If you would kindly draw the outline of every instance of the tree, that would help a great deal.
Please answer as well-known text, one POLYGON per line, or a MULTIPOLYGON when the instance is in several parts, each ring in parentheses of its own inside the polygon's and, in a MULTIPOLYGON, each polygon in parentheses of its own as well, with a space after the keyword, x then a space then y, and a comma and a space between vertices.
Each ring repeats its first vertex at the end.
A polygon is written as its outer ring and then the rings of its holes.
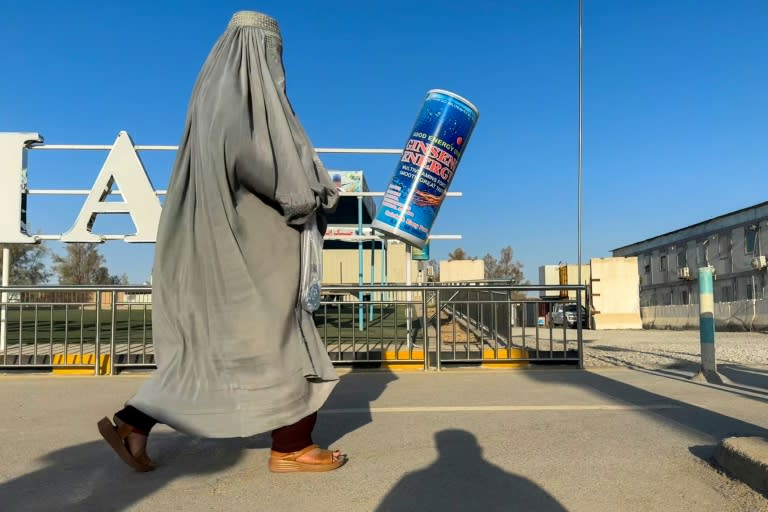
POLYGON ((459 247, 452 252, 448 254, 448 261, 461 260, 475 259, 474 257, 470 258, 463 249, 459 247))
POLYGON ((498 260, 489 253, 485 255, 483 259, 485 264, 485 275, 486 279, 499 279, 510 280, 517 284, 528 284, 524 277, 522 263, 518 262, 513 259, 513 250, 511 246, 507 246, 501 250, 498 260))
MULTIPOLYGON (((100 254, 97 243, 72 243, 66 245, 66 254, 62 256, 57 254, 52 255, 54 270, 58 276, 60 284, 69 285, 109 285, 122 284, 122 278, 110 274, 108 269, 105 265, 105 258, 100 254)), ((122 276, 126 281, 128 277, 122 276)))
POLYGON ((10 255, 9 285, 37 285, 46 282, 52 276, 51 272, 47 269, 44 259, 48 252, 47 248, 41 244, 13 244, 8 246, 10 255))

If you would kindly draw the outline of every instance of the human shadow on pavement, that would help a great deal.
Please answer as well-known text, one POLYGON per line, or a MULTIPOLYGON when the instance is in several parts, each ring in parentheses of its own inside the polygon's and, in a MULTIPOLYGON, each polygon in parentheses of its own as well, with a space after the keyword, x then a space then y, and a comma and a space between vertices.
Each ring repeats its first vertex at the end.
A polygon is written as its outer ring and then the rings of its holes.
MULTIPOLYGON (((159 466, 153 472, 138 473, 123 464, 105 442, 99 438, 94 424, 94 437, 99 440, 55 450, 40 459, 40 468, 24 475, 0 483, 0 510, 14 511, 45 512, 52 510, 109 512, 130 509, 145 498, 181 478, 211 475, 199 485, 211 485, 213 493, 217 478, 213 475, 222 472, 228 478, 232 477, 230 470, 252 449, 268 449, 271 445, 271 436, 269 432, 246 438, 220 439, 205 439, 174 432, 156 431, 151 434, 147 451, 159 466)), ((379 397, 390 382, 398 378, 390 372, 365 372, 364 381, 359 371, 342 375, 327 404, 323 407, 312 439, 322 445, 331 445, 347 434, 371 422, 370 403, 379 397), (324 414, 325 409, 349 411, 340 413, 324 414)), ((267 457, 265 453, 263 463, 266 469, 267 457)))
POLYGON ((474 510, 485 511, 557 512, 566 510, 557 500, 532 481, 524 477, 509 473, 485 460, 482 455, 482 449, 474 435, 465 430, 449 429, 435 433, 435 442, 440 456, 434 463, 423 469, 406 474, 383 499, 375 512, 399 512, 409 510, 467 511, 474 510))
MULTIPOLYGON (((750 423, 695 405, 645 390, 600 374, 588 371, 573 370, 548 372, 532 371, 527 373, 533 380, 544 383, 557 383, 586 389, 596 394, 605 396, 619 403, 640 407, 636 412, 661 421, 680 429, 694 431, 710 436, 716 440, 733 436, 753 436, 768 437, 768 428, 750 423)), ((690 451, 709 462, 714 453, 714 446, 690 451)))
POLYGON ((138 473, 122 463, 103 440, 84 443, 54 451, 41 458, 42 468, 0 484, 0 504, 1 510, 39 512, 55 510, 60 511, 89 511, 106 512, 127 510, 178 478, 196 475, 210 475, 230 468, 240 460, 249 441, 241 439, 214 440, 195 438, 178 433, 152 433, 149 443, 149 452, 158 465, 156 470, 146 473, 138 473))

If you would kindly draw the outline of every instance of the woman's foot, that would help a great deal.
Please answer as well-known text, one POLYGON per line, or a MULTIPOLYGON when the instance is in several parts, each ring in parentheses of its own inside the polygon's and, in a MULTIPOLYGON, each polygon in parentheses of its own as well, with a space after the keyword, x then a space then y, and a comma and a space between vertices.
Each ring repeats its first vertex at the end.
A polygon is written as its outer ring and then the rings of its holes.
POLYGON ((125 444, 132 456, 136 459, 147 465, 155 467, 155 465, 147 455, 146 450, 148 438, 148 434, 140 432, 133 427, 127 424, 115 416, 114 420, 116 427, 117 425, 118 432, 122 429, 129 432, 125 440, 125 444))
POLYGON ((106 417, 98 422, 98 429, 102 436, 123 461, 131 467, 140 472, 146 472, 154 469, 155 465, 146 454, 147 434, 138 431, 132 426, 122 421, 115 417, 115 424, 111 423, 106 417))
POLYGON ((338 450, 333 451, 320 448, 318 445, 314 444, 295 452, 279 452, 272 450, 269 462, 269 469, 273 472, 321 472, 330 471, 338 468, 345 464, 347 460, 347 456, 338 450))

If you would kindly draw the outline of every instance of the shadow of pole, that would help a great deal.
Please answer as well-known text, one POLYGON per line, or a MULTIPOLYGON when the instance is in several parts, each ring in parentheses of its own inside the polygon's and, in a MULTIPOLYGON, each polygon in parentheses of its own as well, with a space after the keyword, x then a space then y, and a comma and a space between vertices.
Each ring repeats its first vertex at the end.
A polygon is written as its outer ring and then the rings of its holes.
MULTIPOLYGON (((753 436, 768 437, 768 429, 707 409, 633 386, 590 371, 556 371, 552 372, 529 372, 530 378, 539 382, 567 384, 571 386, 584 388, 596 394, 607 396, 618 402, 639 406, 665 405, 670 407, 640 410, 654 419, 665 421, 676 428, 692 430, 711 437, 716 441, 730 436, 753 436)), ((714 445, 689 450, 709 463, 714 453, 714 445)))

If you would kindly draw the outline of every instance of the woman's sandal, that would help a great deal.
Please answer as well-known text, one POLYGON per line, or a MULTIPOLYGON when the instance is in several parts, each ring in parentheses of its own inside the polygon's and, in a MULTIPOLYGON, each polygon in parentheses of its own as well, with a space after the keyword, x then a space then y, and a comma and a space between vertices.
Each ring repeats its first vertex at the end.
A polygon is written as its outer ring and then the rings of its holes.
POLYGON ((340 467, 346 463, 347 459, 346 455, 342 454, 335 456, 333 451, 327 450, 322 450, 322 456, 315 462, 303 462, 296 460, 301 456, 311 451, 319 448, 318 444, 313 444, 299 451, 285 453, 272 450, 269 462, 269 467, 270 471, 279 473, 298 472, 322 472, 334 470, 340 467))
POLYGON ((119 421, 115 417, 115 425, 105 416, 103 419, 98 422, 98 429, 104 439, 124 462, 137 471, 142 472, 147 472, 155 469, 155 465, 147 455, 145 451, 135 456, 131 454, 127 441, 128 435, 134 432, 138 432, 134 427, 126 423, 119 421))

